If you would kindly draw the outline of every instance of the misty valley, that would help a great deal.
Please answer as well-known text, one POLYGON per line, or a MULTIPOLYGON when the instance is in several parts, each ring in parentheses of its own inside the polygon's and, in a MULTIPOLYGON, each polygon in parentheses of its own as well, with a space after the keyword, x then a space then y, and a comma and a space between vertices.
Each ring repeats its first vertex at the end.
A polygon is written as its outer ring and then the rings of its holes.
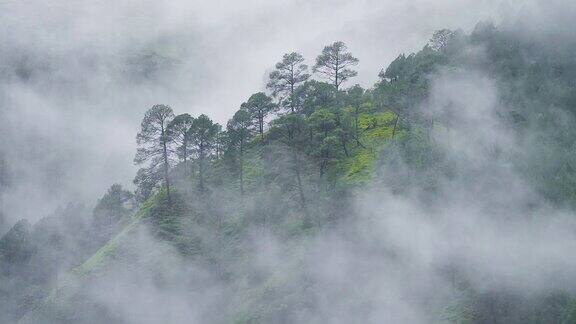
MULTIPOLYGON (((230 70, 215 80, 200 77, 215 72, 201 63, 186 65, 184 55, 196 55, 204 39, 178 35, 179 26, 163 20, 172 36, 159 35, 151 42, 131 33, 130 46, 115 53, 117 26, 71 24, 64 28, 50 20, 36 24, 78 31, 82 36, 104 27, 107 41, 78 38, 83 47, 68 58, 57 53, 70 53, 65 45, 30 53, 16 36, 0 53, 0 147, 0 323, 126 323, 576 323, 576 105, 576 40, 573 26, 563 26, 563 19, 538 19, 518 14, 504 21, 478 20, 468 29, 427 29, 428 41, 419 42, 415 51, 397 50, 392 60, 381 59, 369 84, 363 81, 362 57, 357 55, 354 38, 335 36, 325 43, 310 37, 316 51, 280 50, 271 58, 276 64, 253 63, 257 68, 229 68, 237 55, 231 50, 218 64, 230 70), (243 99, 221 111, 219 98, 233 96, 223 80, 236 78, 243 99), (187 96, 196 97, 209 88, 218 89, 211 106, 187 104, 187 96), (241 74, 265 75, 251 93, 243 91, 241 74), (40 112, 39 106, 51 104, 59 113, 40 112), (119 162, 128 153, 128 168, 119 162), (187 86, 169 89, 171 83, 187 86)), ((232 25, 248 35, 260 35, 265 26, 232 25)), ((576 7, 560 0, 571 21, 576 7)), ((82 5, 82 9, 104 18, 95 6, 82 5)), ((550 17, 562 11, 550 4, 550 17)), ((34 39, 34 44, 47 42, 47 36, 34 39)), ((212 54, 206 50, 202 60, 209 60, 212 54)))

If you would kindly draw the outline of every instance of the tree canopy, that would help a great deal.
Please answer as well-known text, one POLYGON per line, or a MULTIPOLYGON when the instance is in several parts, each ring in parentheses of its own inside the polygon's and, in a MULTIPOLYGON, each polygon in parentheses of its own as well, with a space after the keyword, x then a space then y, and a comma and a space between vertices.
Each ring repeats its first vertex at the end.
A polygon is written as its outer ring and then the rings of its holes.
POLYGON ((319 74, 333 84, 338 91, 342 83, 357 75, 357 72, 351 68, 358 64, 359 60, 353 56, 350 52, 347 52, 347 47, 344 42, 338 41, 325 47, 317 58, 313 70, 314 72, 319 74))

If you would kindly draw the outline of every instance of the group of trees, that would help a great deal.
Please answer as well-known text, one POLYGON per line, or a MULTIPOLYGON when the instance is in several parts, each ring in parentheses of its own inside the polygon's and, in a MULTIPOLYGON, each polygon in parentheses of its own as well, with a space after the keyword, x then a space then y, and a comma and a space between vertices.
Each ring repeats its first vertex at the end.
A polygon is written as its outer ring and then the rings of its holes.
MULTIPOLYGON (((212 227, 220 260, 227 215, 245 207, 247 223, 261 227, 282 227, 288 212, 304 228, 310 228, 328 219, 337 219, 346 215, 346 202, 356 183, 362 183, 361 174, 370 167, 386 140, 402 134, 410 138, 413 128, 429 129, 430 120, 417 109, 427 96, 430 80, 428 76, 440 66, 447 63, 450 47, 459 34, 455 32, 443 31, 436 33, 430 44, 416 54, 401 55, 379 74, 380 80, 369 90, 356 85, 344 89, 344 84, 357 74, 352 68, 359 63, 342 42, 336 42, 324 48, 310 71, 302 55, 296 52, 284 54, 268 77, 266 92, 257 92, 248 97, 225 125, 218 124, 205 115, 175 114, 170 106, 156 104, 145 113, 137 139, 138 148, 134 162, 143 166, 138 172, 134 181, 137 186, 134 199, 141 202, 162 190, 163 206, 182 206, 183 202, 195 212, 194 220, 212 227)), ((403 149, 404 154, 415 154, 406 160, 421 162, 423 144, 413 150, 403 149)), ((117 203, 124 200, 120 190, 110 190, 117 194, 114 216, 123 212, 117 203)), ((177 217, 174 210, 166 210, 170 217, 177 217)), ((113 200, 103 198, 102 203, 113 200)))
POLYGON ((163 180, 169 200, 171 188, 169 172, 178 160, 183 162, 186 172, 188 172, 188 161, 193 157, 198 160, 200 169, 199 174, 199 187, 204 191, 204 174, 205 164, 211 152, 215 148, 221 126, 214 122, 207 116, 203 114, 195 118, 187 114, 175 115, 171 107, 164 105, 155 105, 147 111, 141 125, 141 130, 137 136, 138 149, 134 160, 137 165, 147 163, 146 167, 139 170, 135 181, 138 186, 137 196, 146 199, 162 179, 163 180))
MULTIPOLYGON (((145 165, 136 175, 137 197, 142 200, 146 198, 163 182, 170 200, 171 192, 170 169, 181 164, 186 176, 196 176, 198 190, 206 192, 206 178, 208 163, 213 158, 229 157, 238 177, 240 194, 244 194, 244 155, 248 145, 252 145, 256 138, 261 145, 274 141, 281 142, 290 148, 291 169, 294 173, 302 207, 305 208, 305 196, 302 188, 300 155, 304 150, 317 160, 321 176, 339 146, 347 156, 347 144, 353 139, 359 146, 358 131, 358 110, 361 102, 356 102, 355 117, 355 127, 343 112, 329 109, 348 94, 340 90, 342 84, 357 74, 352 67, 358 64, 358 59, 351 54, 343 42, 337 42, 325 47, 317 58, 312 70, 329 83, 313 80, 302 55, 295 52, 285 54, 270 74, 266 87, 270 92, 270 96, 263 92, 254 93, 243 103, 224 128, 205 115, 193 117, 188 114, 175 115, 172 109, 165 105, 155 105, 145 113, 137 138, 138 150, 134 160, 136 164, 145 165), (275 112, 278 117, 272 122, 266 139, 266 123, 275 112), (191 169, 191 159, 198 170, 191 169)), ((357 86, 352 89, 350 96, 362 97, 364 90, 357 86)))
POLYGON ((310 202, 321 196, 331 196, 321 193, 335 189, 338 173, 332 166, 363 151, 374 156, 373 143, 366 143, 362 136, 382 122, 370 114, 378 112, 392 112, 394 117, 386 126, 392 130, 388 136, 395 138, 399 130, 414 127, 429 127, 430 121, 416 108, 427 96, 429 85, 428 75, 438 66, 446 63, 447 52, 459 33, 448 31, 439 31, 422 51, 408 56, 401 55, 379 74, 380 80, 373 88, 367 90, 358 85, 343 89, 343 84, 358 74, 353 68, 359 63, 343 42, 336 42, 324 48, 310 71, 302 55, 295 52, 284 54, 268 77, 266 92, 255 92, 243 103, 223 127, 205 115, 194 117, 187 114, 175 115, 172 109, 165 105, 154 105, 145 115, 137 141, 139 147, 135 159, 136 164, 145 166, 138 171, 134 181, 137 186, 136 199, 142 201, 161 188, 165 188, 168 200, 172 198, 173 180, 184 179, 196 189, 200 196, 204 196, 216 182, 228 181, 228 188, 234 188, 242 198, 246 193, 265 192, 273 182, 297 207, 308 223, 310 202), (261 165, 255 171, 253 160, 255 153, 261 165), (254 172, 260 174, 254 180, 254 172), (311 78, 314 73, 318 79, 311 78))
MULTIPOLYGON (((303 85, 311 76, 308 72, 308 68, 302 55, 295 52, 284 54, 281 61, 276 64, 275 69, 269 76, 269 81, 266 86, 270 91, 272 95, 279 100, 280 106, 292 113, 296 112, 300 105, 297 104, 304 98, 297 98, 302 96, 305 88, 303 85)), ((343 42, 339 41, 325 47, 317 58, 314 65, 312 71, 327 81, 338 91, 342 83, 357 75, 357 72, 350 68, 358 64, 359 60, 348 51, 346 46, 343 42)))

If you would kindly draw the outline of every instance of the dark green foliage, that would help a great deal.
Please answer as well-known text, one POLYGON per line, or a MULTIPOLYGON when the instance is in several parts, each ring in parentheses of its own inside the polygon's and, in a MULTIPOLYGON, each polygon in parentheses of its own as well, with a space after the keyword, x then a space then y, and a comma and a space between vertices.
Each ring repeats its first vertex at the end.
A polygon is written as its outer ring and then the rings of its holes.
POLYGON ((272 91, 272 95, 280 100, 281 106, 290 111, 295 113, 295 102, 294 97, 295 91, 299 85, 307 80, 311 76, 307 73, 308 67, 304 62, 304 59, 301 54, 294 52, 283 55, 282 61, 278 62, 275 67, 275 70, 269 74, 269 80, 267 84, 267 88, 272 91))
POLYGON ((205 191, 206 188, 205 183, 207 168, 207 163, 216 145, 218 136, 222 127, 215 123, 206 115, 202 114, 193 121, 187 135, 190 142, 191 146, 198 158, 198 163, 199 167, 198 172, 198 177, 199 181, 198 186, 201 191, 205 191))
POLYGON ((271 112, 272 112, 276 109, 276 105, 272 102, 272 98, 268 96, 262 92, 259 92, 250 96, 247 102, 246 102, 241 105, 241 109, 246 110, 252 120, 252 125, 256 129, 260 135, 262 141, 264 137, 264 126, 265 120, 271 112))
POLYGON ((309 80, 301 85, 296 89, 294 94, 295 106, 296 111, 308 115, 312 114, 317 108, 323 108, 338 107, 338 92, 333 86, 328 83, 316 81, 317 80, 309 80))
POLYGON ((322 177, 326 169, 329 164, 335 162, 340 152, 340 144, 339 131, 337 128, 338 123, 337 122, 336 115, 327 109, 318 109, 307 119, 312 131, 316 134, 312 138, 313 143, 311 146, 311 156, 315 158, 319 166, 320 177, 322 177))

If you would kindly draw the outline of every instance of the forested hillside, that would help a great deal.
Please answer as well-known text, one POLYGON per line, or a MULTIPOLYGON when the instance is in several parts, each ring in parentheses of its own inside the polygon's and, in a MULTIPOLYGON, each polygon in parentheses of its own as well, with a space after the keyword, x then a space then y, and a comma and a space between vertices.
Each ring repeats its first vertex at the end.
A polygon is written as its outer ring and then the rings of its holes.
POLYGON ((134 179, 134 192, 114 183, 91 211, 74 203, 37 223, 18 222, 0 240, 0 323, 493 323, 576 323, 576 311, 574 263, 568 254, 574 243, 574 209, 576 205, 575 140, 574 116, 576 104, 576 41, 551 44, 521 36, 514 28, 500 28, 482 22, 470 33, 440 29, 418 53, 402 54, 378 74, 380 80, 367 90, 354 83, 358 60, 342 41, 329 44, 313 61, 296 52, 283 54, 268 76, 265 91, 249 94, 224 126, 212 121, 209 112, 195 116, 186 113, 186 107, 152 106, 142 118, 134 162, 141 167, 134 179))

